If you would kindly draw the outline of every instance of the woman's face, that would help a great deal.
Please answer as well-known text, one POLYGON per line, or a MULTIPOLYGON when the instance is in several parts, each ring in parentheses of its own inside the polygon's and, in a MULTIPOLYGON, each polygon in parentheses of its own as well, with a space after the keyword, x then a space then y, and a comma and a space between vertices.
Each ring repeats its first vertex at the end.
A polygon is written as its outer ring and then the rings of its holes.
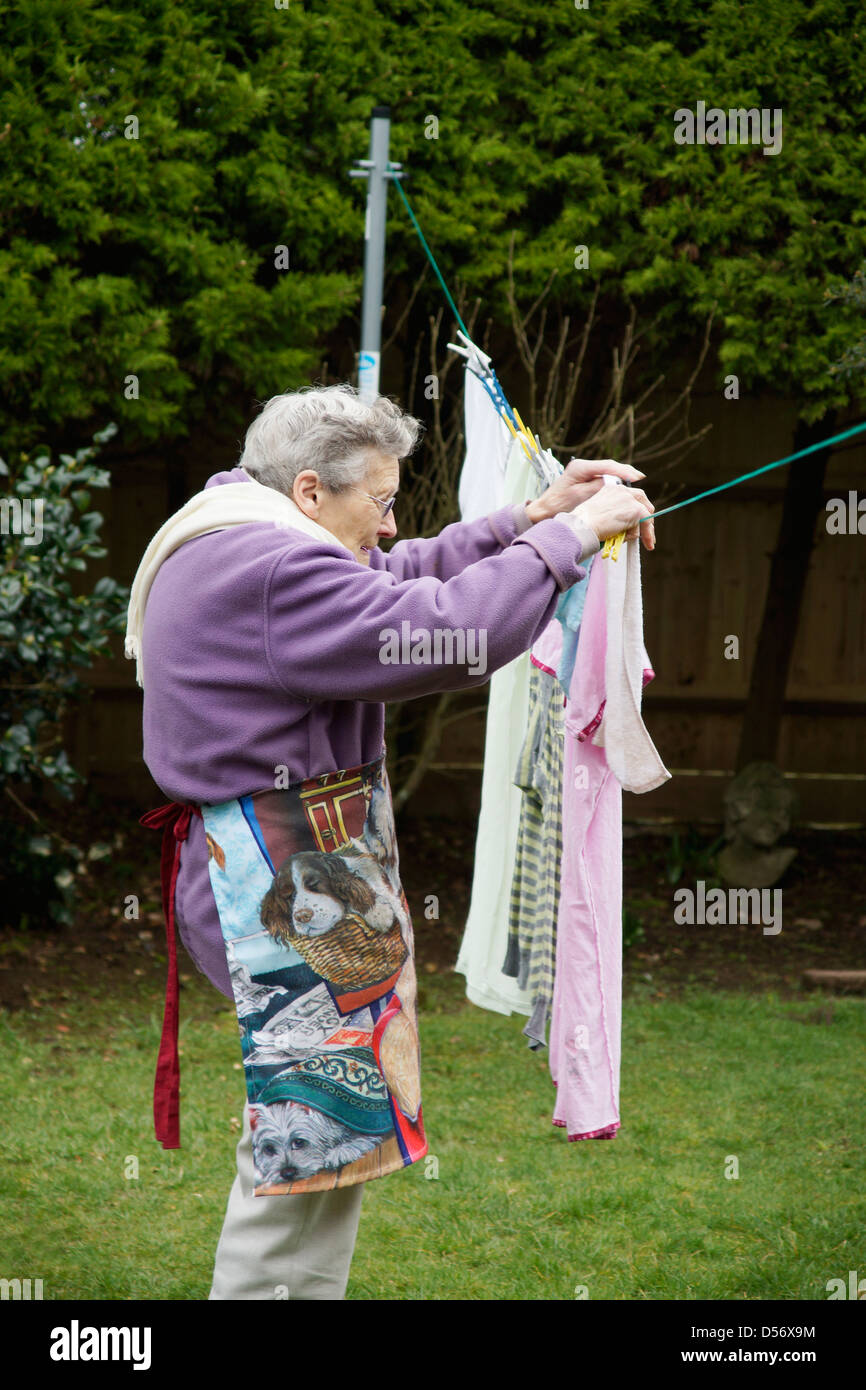
POLYGON ((322 486, 315 471, 307 470, 297 475, 293 488, 293 499, 300 508, 347 546, 361 563, 369 565, 369 551, 377 546, 380 539, 395 536, 397 529, 393 510, 383 519, 378 503, 370 499, 374 497, 386 501, 397 492, 399 485, 399 462, 396 456, 381 454, 371 451, 366 475, 362 481, 341 493, 332 493, 322 486))

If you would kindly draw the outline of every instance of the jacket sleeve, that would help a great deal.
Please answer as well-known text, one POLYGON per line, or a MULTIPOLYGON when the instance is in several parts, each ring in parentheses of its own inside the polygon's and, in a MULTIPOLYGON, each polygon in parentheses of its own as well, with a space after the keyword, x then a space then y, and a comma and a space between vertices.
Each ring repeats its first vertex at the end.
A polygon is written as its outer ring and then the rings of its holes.
POLYGON ((281 551, 268 571, 263 594, 264 648, 271 675, 286 693, 308 701, 349 700, 379 702, 412 698, 440 691, 468 688, 485 683, 492 673, 526 651, 553 615, 559 593, 582 578, 581 543, 571 530, 552 519, 534 525, 498 553, 470 563, 446 581, 431 575, 402 580, 389 571, 372 569, 317 542, 304 540, 281 551))
POLYGON ((506 506, 478 520, 451 523, 433 538, 414 538, 398 541, 388 552, 378 551, 374 568, 388 571, 399 580, 427 577, 448 580, 476 561, 498 553, 532 526, 523 503, 506 506))

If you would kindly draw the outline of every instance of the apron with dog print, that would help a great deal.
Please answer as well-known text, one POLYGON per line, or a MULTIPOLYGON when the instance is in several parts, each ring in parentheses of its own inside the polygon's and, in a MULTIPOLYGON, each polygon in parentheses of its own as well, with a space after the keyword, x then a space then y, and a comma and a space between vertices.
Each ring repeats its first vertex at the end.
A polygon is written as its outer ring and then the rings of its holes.
POLYGON ((368 1181, 418 1161, 428 1153, 421 1109, 413 930, 400 880, 391 796, 383 754, 377 761, 201 808, 209 851, 209 871, 224 938, 237 1012, 251 1124, 257 1196, 316 1191, 368 1181))

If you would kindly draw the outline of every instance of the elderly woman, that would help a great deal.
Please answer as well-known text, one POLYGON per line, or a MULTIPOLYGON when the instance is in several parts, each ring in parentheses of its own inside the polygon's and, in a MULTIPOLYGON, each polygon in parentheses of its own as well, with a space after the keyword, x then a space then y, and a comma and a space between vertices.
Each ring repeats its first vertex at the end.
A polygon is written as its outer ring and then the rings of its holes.
MULTIPOLYGON (((173 802, 142 819, 164 829, 163 886, 169 945, 169 983, 155 1094, 156 1133, 166 1147, 179 1146, 175 921, 192 960, 237 1008, 247 1095, 235 1179, 216 1256, 211 1299, 344 1298, 365 1183, 425 1157, 412 926, 400 879, 383 739, 385 702, 475 686, 530 647, 552 616, 560 593, 583 576, 579 561, 653 511, 642 490, 602 486, 602 472, 630 481, 642 476, 626 465, 572 461, 554 485, 527 505, 505 506, 480 521, 450 524, 436 538, 403 540, 384 553, 378 543, 394 536, 400 460, 414 449, 421 425, 385 397, 363 404, 350 386, 305 389, 270 399, 249 429, 239 467, 217 475, 153 537, 132 587, 127 642, 144 690, 144 758, 157 784, 173 802), (432 662, 422 638, 444 632, 456 636, 484 632, 487 659, 480 670, 474 644, 453 640, 432 662), (396 662, 386 638, 410 632, 413 649, 396 662)), ((646 546, 653 546, 651 521, 643 529, 646 546)))

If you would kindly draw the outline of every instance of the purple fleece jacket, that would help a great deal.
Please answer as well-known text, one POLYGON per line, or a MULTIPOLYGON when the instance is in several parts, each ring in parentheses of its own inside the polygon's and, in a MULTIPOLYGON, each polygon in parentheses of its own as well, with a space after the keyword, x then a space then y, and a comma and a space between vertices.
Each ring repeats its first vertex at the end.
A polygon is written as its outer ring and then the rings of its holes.
MULTIPOLYGON (((519 503, 475 521, 450 524, 436 538, 399 540, 388 553, 372 549, 369 568, 344 551, 301 533, 258 522, 203 535, 185 543, 162 564, 150 591, 143 624, 144 762, 168 799, 215 804, 273 786, 277 766, 286 765, 290 782, 373 761, 383 753, 384 703, 477 686, 529 648, 552 617, 560 593, 585 575, 578 561, 599 547, 589 530, 579 538, 554 518, 533 524, 519 503), (415 629, 486 629, 486 670, 473 672, 472 646, 467 664, 384 664, 380 657, 385 627, 402 634, 405 621, 415 629)), ((211 886, 203 823, 195 816, 182 850, 175 902, 180 938, 196 965, 227 998, 233 998, 219 919, 211 886)), ((246 473, 236 468, 210 477, 206 487, 246 481, 246 473)))

